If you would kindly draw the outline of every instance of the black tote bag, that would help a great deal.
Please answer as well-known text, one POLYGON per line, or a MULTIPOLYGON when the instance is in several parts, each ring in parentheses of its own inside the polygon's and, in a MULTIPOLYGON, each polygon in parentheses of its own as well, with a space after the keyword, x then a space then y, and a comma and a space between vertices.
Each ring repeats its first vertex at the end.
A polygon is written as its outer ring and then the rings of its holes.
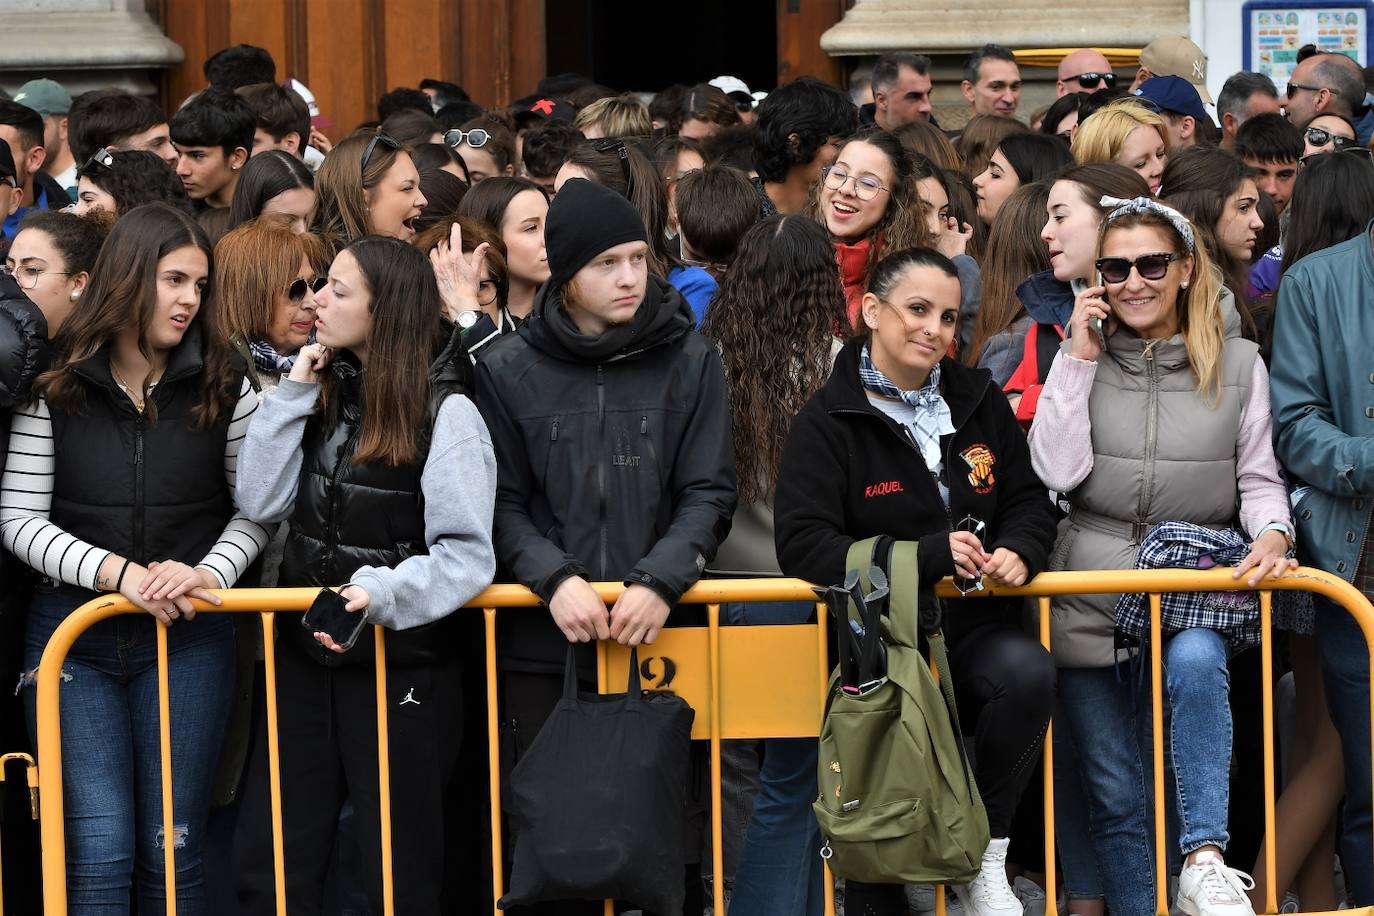
POLYGON ((662 691, 641 692, 637 650, 631 650, 628 690, 623 694, 578 694, 574 649, 569 644, 563 696, 511 774, 515 844, 510 888, 499 904, 501 908, 551 901, 617 899, 659 914, 680 914, 684 900, 684 829, 686 789, 694 711, 680 696, 662 691))

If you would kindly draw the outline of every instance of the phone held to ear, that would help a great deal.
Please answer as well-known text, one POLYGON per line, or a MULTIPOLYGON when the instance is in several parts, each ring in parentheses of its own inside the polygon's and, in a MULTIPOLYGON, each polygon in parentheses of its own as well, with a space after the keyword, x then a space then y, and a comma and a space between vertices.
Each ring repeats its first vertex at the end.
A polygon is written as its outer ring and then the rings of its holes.
MULTIPOLYGON (((1088 322, 1098 335, 1100 345, 1105 351, 1106 345, 1104 323, 1103 318, 1095 317, 1088 322)), ((1072 293, 1076 298, 1086 289, 1090 288, 1086 280, 1079 278, 1075 278, 1070 283, 1072 293)), ((1095 283, 1097 287, 1104 287, 1104 282, 1099 272, 1096 277, 1095 283)))
POLYGON ((368 622, 364 612, 351 612, 346 610, 347 600, 335 591, 323 588, 301 620, 302 627, 311 633, 322 632, 329 636, 334 642, 345 650, 351 650, 368 622))

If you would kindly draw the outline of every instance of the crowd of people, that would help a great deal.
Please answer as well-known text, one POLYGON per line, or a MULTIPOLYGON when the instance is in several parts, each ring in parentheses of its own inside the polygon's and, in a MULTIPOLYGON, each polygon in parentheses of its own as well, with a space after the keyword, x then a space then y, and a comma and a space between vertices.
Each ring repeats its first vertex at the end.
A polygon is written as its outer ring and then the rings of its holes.
MULTIPOLYGON (((844 580, 849 546, 874 535, 916 542, 922 582, 953 576, 961 592, 1024 584, 1042 571, 1226 565, 1252 586, 1306 563, 1374 594, 1372 384, 1374 380, 1374 105, 1355 59, 1305 48, 1287 86, 1237 72, 1212 102, 1201 48, 1172 35, 1146 46, 1129 79, 1093 48, 1070 52, 1058 66, 1055 103, 1026 115, 1013 52, 990 44, 969 56, 961 86, 970 119, 954 133, 936 124, 930 59, 901 51, 876 61, 868 101, 809 76, 757 94, 735 76, 640 96, 561 74, 512 104, 488 110, 440 79, 386 93, 373 120, 330 142, 311 97, 260 49, 240 44, 205 61, 206 86, 174 110, 117 89, 70 94, 40 79, 0 103, 0 357, 4 660, 20 674, 16 715, 33 735, 37 665, 50 636, 75 607, 116 592, 148 613, 101 620, 76 640, 60 674, 69 912, 163 912, 165 844, 175 845, 178 913, 276 913, 262 627, 194 609, 235 585, 336 587, 350 612, 387 629, 392 856, 398 914, 487 909, 485 682, 479 621, 455 611, 495 581, 528 586, 547 609, 500 615, 498 676, 503 786, 562 697, 568 658, 589 678, 596 640, 641 645, 705 617, 679 599, 700 577, 799 577, 824 586, 844 580), (163 835, 156 625, 167 625, 175 835, 163 835), (591 583, 627 586, 608 608, 591 583)), ((945 636, 991 837, 977 878, 953 891, 966 916, 1021 916, 1057 869, 1067 914, 1153 914, 1157 869, 1176 879, 1176 907, 1190 916, 1253 916, 1271 889, 1309 912, 1374 903, 1368 656, 1357 625, 1328 600, 1294 593, 1273 602, 1281 668, 1259 668, 1259 599, 1165 595, 1168 860, 1155 862, 1147 635, 1143 596, 1074 596, 1056 600, 1047 651, 1018 600, 945 601, 945 636), (1290 672, 1297 713, 1286 730, 1272 889, 1259 828, 1260 680, 1290 672), (1040 750, 1054 719, 1056 857, 1043 850, 1040 750)), ((382 911, 374 647, 279 619, 275 669, 288 913, 382 911)), ((818 916, 823 904, 815 739, 778 738, 727 747, 726 885, 738 916, 818 916)), ((928 910, 930 887, 846 881, 848 916, 928 910)), ((695 760, 683 913, 703 913, 703 761, 695 760)), ((727 625, 806 623, 812 603, 743 603, 722 608, 727 625)), ((600 902, 571 900, 511 908, 524 914, 601 912, 600 902)))

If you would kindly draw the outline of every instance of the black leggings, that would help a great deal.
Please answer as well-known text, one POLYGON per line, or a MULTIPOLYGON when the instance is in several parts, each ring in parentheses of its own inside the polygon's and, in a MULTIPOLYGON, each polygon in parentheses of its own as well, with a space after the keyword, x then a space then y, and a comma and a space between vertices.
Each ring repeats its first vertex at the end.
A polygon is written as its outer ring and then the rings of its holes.
MULTIPOLYGON (((949 648, 961 724, 974 735, 975 776, 987 813, 992 838, 1008 837, 1020 797, 1031 778, 1053 708, 1056 679, 1055 666, 1049 653, 1032 636, 1008 624, 989 624, 963 634, 949 648)), ((883 916, 906 913, 906 900, 900 885, 880 885, 846 882, 846 912, 852 916, 883 916)))

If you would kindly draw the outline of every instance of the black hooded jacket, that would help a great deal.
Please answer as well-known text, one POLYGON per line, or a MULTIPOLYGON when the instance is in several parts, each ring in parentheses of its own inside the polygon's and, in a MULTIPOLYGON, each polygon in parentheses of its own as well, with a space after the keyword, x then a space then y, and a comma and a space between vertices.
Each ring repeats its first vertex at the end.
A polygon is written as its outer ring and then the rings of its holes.
MULTIPOLYGON (((520 332, 504 336, 487 349, 477 367, 477 402, 491 434, 499 469, 494 542, 503 573, 535 591, 547 603, 564 579, 578 575, 592 581, 621 581, 649 586, 671 605, 697 580, 728 531, 737 493, 724 373, 716 348, 693 330, 693 312, 675 288, 652 275, 634 322, 593 338, 580 334, 562 307, 559 292, 546 284, 520 332)), ((527 670, 562 670, 567 642, 545 611, 519 611, 502 628, 504 657, 527 670)))
POLYGON ((0 461, 8 454, 9 416, 13 408, 30 400, 32 385, 39 375, 48 368, 49 357, 47 324, 44 315, 10 276, 0 273, 0 413, 0 461))
MULTIPOLYGON (((850 340, 838 355, 830 380, 799 412, 784 447, 775 500, 775 538, 782 572, 821 584, 839 584, 845 576, 847 550, 854 541, 881 535, 918 542, 919 575, 925 583, 954 574, 948 538, 952 522, 971 516, 985 523, 984 550, 1006 547, 1020 556, 1032 577, 1045 568, 1057 528, 1049 494, 1032 469, 1028 445, 1007 401, 986 370, 967 368, 945 357, 941 362, 941 392, 950 409, 955 432, 942 438, 945 480, 950 492, 950 507, 945 508, 935 481, 906 430, 870 403, 857 375, 862 340, 850 340)), ((991 599, 947 604, 945 630, 951 641, 981 623, 1014 619, 1020 603, 991 599)))

